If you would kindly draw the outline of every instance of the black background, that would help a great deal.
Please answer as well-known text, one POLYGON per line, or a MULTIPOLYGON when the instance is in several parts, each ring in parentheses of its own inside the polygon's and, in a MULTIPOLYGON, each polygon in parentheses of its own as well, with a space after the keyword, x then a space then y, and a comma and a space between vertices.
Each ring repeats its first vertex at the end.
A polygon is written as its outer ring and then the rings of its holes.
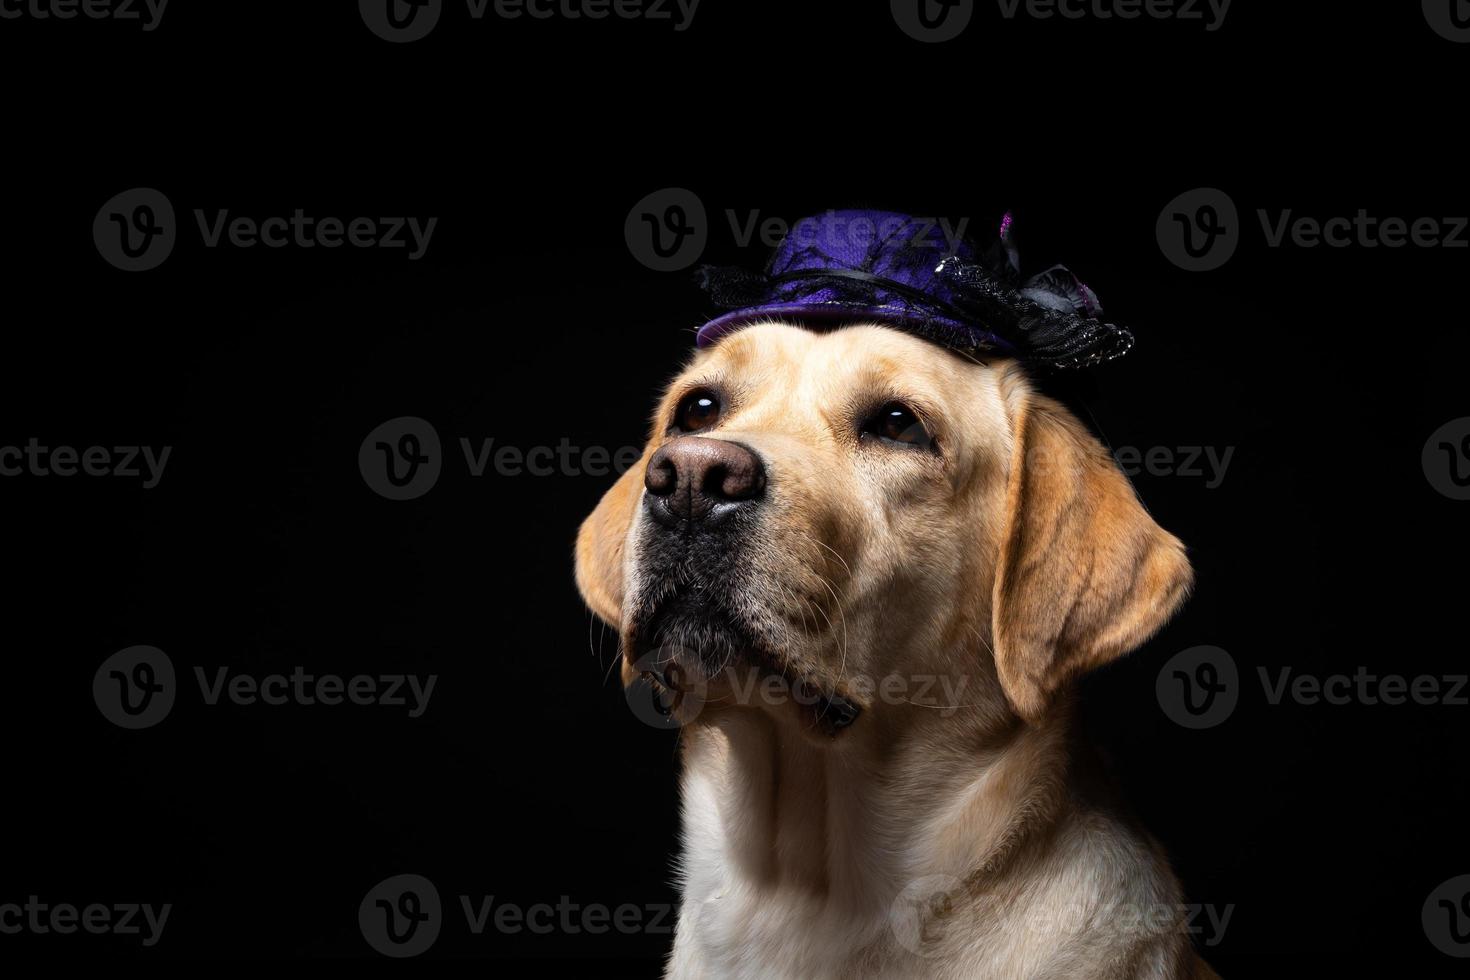
POLYGON ((969 219, 982 232, 1013 208, 1028 269, 1064 259, 1140 337, 1135 354, 1086 378, 1052 382, 1113 446, 1235 447, 1224 482, 1140 473, 1134 484, 1159 521, 1189 544, 1199 577, 1195 598, 1159 638, 1084 684, 1086 723, 1145 822, 1167 847, 1193 901, 1235 910, 1209 960, 1226 976, 1294 976, 1380 961, 1426 977, 1464 971, 1426 941, 1419 910, 1433 887, 1470 869, 1464 818, 1466 707, 1268 704, 1255 672, 1463 674, 1465 507, 1431 488, 1419 459, 1429 433, 1465 410, 1465 248, 1268 248, 1255 212, 1438 219, 1467 213, 1459 106, 1470 48, 1437 37, 1416 4, 1353 13, 1340 5, 1236 3, 1218 32, 1178 21, 1006 20, 984 3, 960 40, 925 46, 899 32, 885 4, 704 1, 687 32, 665 22, 473 21, 453 2, 429 38, 395 46, 370 34, 353 4, 172 4, 156 32, 119 22, 0 20, 5 187, 0 444, 173 446, 163 481, 22 476, 0 479, 6 562, 2 901, 174 903, 157 947, 118 937, 0 935, 0 958, 374 956, 357 929, 357 904, 376 881, 404 871, 428 875, 452 908, 431 958, 600 959, 655 976, 670 935, 468 934, 456 895, 516 903, 669 904, 677 824, 674 739, 637 721, 609 673, 615 650, 571 583, 571 538, 612 478, 468 475, 458 444, 637 446, 658 389, 689 352, 692 329, 715 311, 683 272, 652 272, 629 253, 623 221, 641 197, 666 186, 692 189, 710 214, 705 261, 760 264, 766 248, 734 241, 725 212, 793 220, 830 207, 872 206, 969 219), (438 674, 431 708, 204 706, 192 670, 438 674), (204 248, 192 209, 265 217, 300 209, 317 216, 437 216, 438 226, 422 261, 399 249, 204 248), (154 729, 125 732, 104 720, 88 692, 101 660, 134 643, 163 648, 187 681, 172 714, 154 729), (164 191, 180 216, 180 243, 159 269, 126 274, 105 263, 91 239, 92 217, 112 195, 139 185, 164 191), (1224 725, 1192 733, 1159 711, 1153 680, 1170 655, 1201 643, 1230 650, 1245 679, 1239 707, 1224 725), (1242 245, 1219 271, 1185 273, 1161 254, 1154 221, 1171 197, 1202 185, 1226 190, 1242 213, 1242 245), (427 418, 445 442, 445 473, 425 497, 393 503, 370 491, 357 470, 359 443, 385 419, 427 418))

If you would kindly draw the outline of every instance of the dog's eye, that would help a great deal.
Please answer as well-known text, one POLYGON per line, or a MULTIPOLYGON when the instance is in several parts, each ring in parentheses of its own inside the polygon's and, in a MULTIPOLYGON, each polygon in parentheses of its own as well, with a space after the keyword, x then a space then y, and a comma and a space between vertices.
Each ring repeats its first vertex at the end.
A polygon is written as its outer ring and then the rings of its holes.
POLYGON ((926 449, 932 447, 932 438, 923 424, 907 406, 897 402, 891 402, 886 404, 864 424, 862 432, 864 437, 875 437, 883 441, 926 449))
POLYGON ((674 428, 683 433, 695 432, 715 426, 719 418, 721 406, 717 396, 712 392, 705 390, 698 390, 688 394, 680 403, 674 415, 674 428))

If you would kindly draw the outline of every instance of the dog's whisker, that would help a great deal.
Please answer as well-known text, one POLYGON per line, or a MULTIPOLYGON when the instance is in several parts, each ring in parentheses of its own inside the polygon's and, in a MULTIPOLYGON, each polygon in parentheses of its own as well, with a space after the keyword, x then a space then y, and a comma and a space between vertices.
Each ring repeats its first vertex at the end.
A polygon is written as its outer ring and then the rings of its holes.
POLYGON ((919 707, 926 707, 941 710, 956 710, 964 708, 982 707, 978 703, 950 705, 926 704, 914 701, 905 697, 899 697, 898 699, 911 705, 919 707))
MULTIPOLYGON (((836 589, 828 579, 819 572, 814 572, 817 578, 827 590, 833 601, 833 606, 842 624, 839 646, 840 654, 840 660, 837 674, 839 678, 845 680, 845 666, 847 655, 848 640, 846 619, 841 599, 836 589)), ((828 547, 809 533, 809 538, 823 547, 828 547)), ((828 616, 828 627, 836 632, 828 616)), ((842 561, 841 556, 837 555, 838 559, 842 561)), ((842 564, 847 567, 846 561, 842 564)), ((852 572, 848 571, 849 577, 852 572)))
MULTIPOLYGON (((616 650, 614 655, 609 662, 605 671, 602 685, 605 686, 612 673, 617 667, 621 659, 621 652, 616 650)), ((599 665, 601 665, 600 649, 605 640, 607 626, 604 622, 601 627, 602 631, 599 637, 599 665)))
POLYGON ((609 680, 614 669, 617 665, 617 661, 615 658, 608 666, 604 674, 602 685, 606 686, 608 680, 609 680))
POLYGON ((812 602, 811 604, 817 613, 820 614, 827 624, 828 630, 836 635, 836 628, 827 612, 822 607, 820 603, 812 602))
POLYGON ((847 576, 852 578, 852 570, 844 558, 834 549, 813 535, 808 533, 807 535, 812 541, 835 557, 841 564, 847 576))
POLYGON ((803 608, 810 609, 813 613, 812 620, 814 625, 814 629, 808 633, 808 639, 814 639, 821 626, 817 619, 817 614, 821 613, 820 607, 807 597, 800 597, 803 608))
POLYGON ((802 611, 802 619, 804 631, 807 639, 814 639, 819 631, 819 624, 816 617, 813 604, 809 598, 798 593, 794 593, 795 599, 802 611), (807 614, 811 612, 811 623, 809 628, 807 625, 807 614))
POLYGON ((993 649, 980 632, 970 623, 966 622, 964 627, 975 635, 977 639, 990 655, 994 658, 995 654, 993 649))
POLYGON ((777 587, 782 590, 783 596, 788 603, 798 611, 801 618, 801 629, 804 636, 809 639, 813 636, 807 626, 805 602, 799 596, 787 589, 785 585, 776 580, 777 587))
MULTIPOLYGON (((826 620, 828 630, 832 633, 839 647, 840 659, 837 674, 839 679, 844 680, 848 641, 846 618, 838 591, 822 573, 813 569, 812 573, 828 592, 841 623, 841 633, 823 608, 822 604, 798 593, 798 597, 804 607, 809 605, 826 620)), ((842 566, 849 577, 852 575, 850 566, 840 554, 806 530, 798 528, 799 533, 816 545, 830 553, 842 566)), ((785 593, 785 587, 773 575, 772 579, 785 593)), ((806 630, 806 634, 809 639, 813 638, 813 634, 806 630)), ((803 627, 805 627, 805 617, 803 613, 803 627)))

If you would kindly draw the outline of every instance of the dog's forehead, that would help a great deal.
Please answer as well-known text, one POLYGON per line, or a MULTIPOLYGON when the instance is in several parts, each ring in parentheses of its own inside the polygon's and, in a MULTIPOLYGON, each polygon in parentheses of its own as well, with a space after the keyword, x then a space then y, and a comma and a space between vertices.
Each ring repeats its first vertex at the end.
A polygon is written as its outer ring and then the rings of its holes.
POLYGON ((910 384, 941 392, 965 383, 985 367, 938 346, 895 329, 876 324, 847 326, 836 330, 815 331, 787 324, 773 323, 750 326, 727 337, 696 360, 691 369, 715 372, 729 380, 758 385, 764 383, 787 385, 810 379, 873 386, 910 384))

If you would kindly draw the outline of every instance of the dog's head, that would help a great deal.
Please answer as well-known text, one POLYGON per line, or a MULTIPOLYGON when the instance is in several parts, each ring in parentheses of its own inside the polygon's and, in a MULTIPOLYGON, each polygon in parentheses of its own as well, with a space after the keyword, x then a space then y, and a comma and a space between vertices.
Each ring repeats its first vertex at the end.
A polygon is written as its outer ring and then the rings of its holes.
POLYGON ((907 700, 902 677, 960 672, 991 678, 1016 716, 1035 722, 1069 680, 1138 646, 1178 607, 1192 580, 1183 546, 1152 520, 1107 452, 1062 405, 1034 393, 1015 362, 977 363, 891 328, 858 325, 821 334, 785 324, 751 326, 698 353, 669 387, 657 410, 647 448, 580 529, 576 551, 577 582, 588 605, 619 631, 625 675, 671 659, 685 672, 713 682, 738 669, 765 673, 819 693, 820 713, 847 725, 862 711, 907 700))

